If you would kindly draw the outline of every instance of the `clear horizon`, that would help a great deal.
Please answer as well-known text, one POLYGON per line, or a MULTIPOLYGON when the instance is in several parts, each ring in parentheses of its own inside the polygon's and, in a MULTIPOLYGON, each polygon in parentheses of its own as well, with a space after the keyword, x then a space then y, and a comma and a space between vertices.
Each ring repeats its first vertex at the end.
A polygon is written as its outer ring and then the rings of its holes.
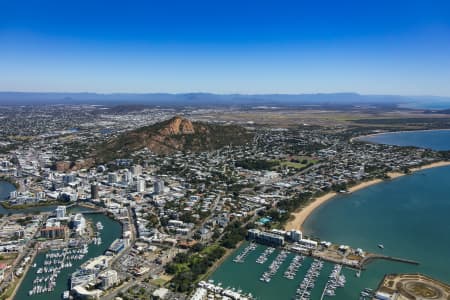
POLYGON ((365 95, 450 96, 450 3, 443 1, 382 1, 370 4, 359 1, 320 1, 312 3, 305 1, 285 1, 281 3, 273 1, 229 1, 216 4, 206 1, 160 3, 155 1, 138 1, 126 6, 119 1, 62 3, 55 1, 16 1, 0 4, 0 90, 13 92, 110 93, 191 93, 237 94, 272 94, 357 93, 365 95))

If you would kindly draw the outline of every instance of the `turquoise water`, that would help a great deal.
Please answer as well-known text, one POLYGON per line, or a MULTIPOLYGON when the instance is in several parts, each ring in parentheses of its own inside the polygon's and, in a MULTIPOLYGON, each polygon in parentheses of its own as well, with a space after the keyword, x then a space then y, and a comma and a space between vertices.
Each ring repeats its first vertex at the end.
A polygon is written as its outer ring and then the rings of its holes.
MULTIPOLYGON (((73 267, 62 270, 56 281, 56 286, 54 291, 50 293, 46 293, 30 296, 29 297, 28 292, 32 287, 32 283, 36 276, 36 271, 41 265, 42 267, 45 257, 45 253, 38 254, 33 263, 37 264, 37 268, 30 268, 19 289, 14 299, 18 300, 27 299, 43 300, 50 299, 61 299, 61 294, 68 289, 70 275, 83 263, 89 259, 95 257, 104 253, 114 240, 121 237, 122 231, 120 223, 102 214, 88 214, 84 216, 95 224, 95 223, 101 221, 105 228, 101 231, 102 245, 96 245, 93 244, 89 245, 89 251, 83 260, 73 262, 73 267)), ((6 209, 0 206, 0 214, 15 213, 28 213, 38 211, 53 211, 56 206, 33 207, 25 209, 6 209)), ((5 200, 9 197, 9 193, 15 189, 15 187, 7 182, 0 181, 0 201, 5 200)), ((70 211, 75 212, 79 209, 88 210, 85 208, 72 207, 70 211)))
POLYGON ((428 131, 421 131, 399 132, 387 133, 370 136, 361 137, 360 140, 375 143, 394 145, 401 146, 413 146, 423 148, 427 148, 440 151, 443 150, 450 150, 450 130, 430 130, 428 131))
MULTIPOLYGON (((361 277, 357 278, 353 270, 345 269, 344 273, 347 278, 346 288, 337 290, 334 299, 339 300, 358 299, 360 291, 367 287, 375 288, 386 273, 420 272, 450 283, 450 183, 450 166, 426 170, 375 185, 348 195, 341 195, 319 207, 307 220, 304 226, 304 233, 313 236, 336 243, 359 247, 365 250, 418 261, 421 265, 417 266, 385 261, 377 261, 367 265, 367 270, 363 271, 361 277), (382 251, 376 246, 381 242, 386 248, 382 251)), ((260 274, 264 271, 264 267, 254 262, 259 253, 263 251, 263 245, 249 256, 244 264, 236 264, 232 260, 236 254, 233 255, 210 277, 226 286, 231 286, 251 293, 261 299, 291 299, 304 273, 301 273, 292 281, 283 278, 280 271, 279 277, 268 284, 259 281, 260 274)), ((328 273, 323 271, 314 291, 324 285, 328 273)), ((314 292, 312 299, 319 299, 314 292)), ((274 253, 268 263, 275 257, 274 253)))
MULTIPOLYGON (((5 214, 12 213, 26 213, 39 212, 52 211, 57 207, 55 206, 42 206, 32 207, 24 209, 6 209, 2 206, 0 204, 0 214, 7 215, 5 214)), ((10 192, 14 191, 15 187, 11 184, 7 182, 3 181, 0 181, 0 201, 6 200, 9 198, 10 192)))
MULTIPOLYGON (((272 261, 278 255, 279 251, 277 250, 269 256, 269 260, 263 264, 256 263, 256 260, 266 247, 258 244, 257 249, 249 254, 244 263, 237 263, 233 262, 234 257, 244 249, 248 244, 246 241, 238 250, 233 253, 211 277, 216 283, 221 283, 223 287, 232 287, 237 290, 241 289, 244 293, 250 293, 258 299, 290 299, 295 295, 296 291, 313 260, 307 256, 304 261, 293 280, 285 279, 283 275, 295 254, 290 253, 275 275, 269 283, 263 282, 259 280, 260 276, 265 272, 272 261)), ((311 299, 319 299, 334 264, 326 263, 321 271, 321 275, 315 283, 315 288, 312 290, 311 299)))
POLYGON ((101 231, 102 245, 89 244, 89 251, 85 258, 79 261, 74 261, 72 268, 63 269, 56 280, 56 287, 54 291, 50 293, 44 293, 31 296, 28 295, 28 291, 32 288, 33 284, 32 283, 36 276, 36 270, 41 266, 42 266, 45 259, 45 253, 42 253, 37 256, 34 262, 37 264, 37 268, 30 268, 14 299, 19 300, 25 299, 36 300, 61 299, 61 294, 68 289, 70 275, 83 263, 89 259, 103 254, 115 239, 120 238, 122 231, 120 223, 102 214, 87 214, 84 216, 95 224, 96 222, 101 221, 105 228, 101 231))
POLYGON ((421 263, 418 267, 404 264, 381 261, 368 266, 361 279, 355 286, 363 284, 374 287, 384 274, 389 273, 420 272, 450 283, 450 221, 449 217, 450 209, 450 167, 441 167, 422 171, 387 182, 384 182, 356 192, 350 195, 341 195, 319 207, 307 220, 304 226, 304 232, 336 243, 343 243, 370 251, 379 252, 377 243, 383 243, 385 248, 382 252, 389 255, 415 260, 421 263))
POLYGON ((4 181, 0 181, 0 200, 4 200, 8 199, 10 192, 14 191, 15 189, 15 187, 11 184, 7 182, 4 181))
MULTIPOLYGON (((349 195, 341 195, 317 209, 307 220, 304 226, 305 234, 319 237, 323 240, 359 247, 372 252, 381 252, 385 254, 420 261, 420 266, 384 261, 378 261, 371 263, 358 279, 353 271, 348 269, 343 270, 348 280, 345 289, 338 289, 335 299, 339 300, 358 299, 360 291, 367 287, 375 288, 386 273, 421 272, 450 283, 450 166, 426 170, 369 187, 349 195), (376 246, 382 242, 386 248, 382 251, 376 246)), ((259 277, 264 268, 254 262, 259 253, 252 253, 244 264, 237 264, 232 261, 234 254, 210 277, 226 286, 231 286, 253 294, 260 299, 291 299, 304 273, 300 273, 293 282, 279 276, 269 284, 259 282, 259 277)), ((431 148, 437 150, 450 150, 450 129, 442 131, 431 131, 392 133, 368 137, 364 140, 380 143, 431 148)), ((311 299, 319 299, 316 291, 326 280, 322 275, 319 279, 311 299)))

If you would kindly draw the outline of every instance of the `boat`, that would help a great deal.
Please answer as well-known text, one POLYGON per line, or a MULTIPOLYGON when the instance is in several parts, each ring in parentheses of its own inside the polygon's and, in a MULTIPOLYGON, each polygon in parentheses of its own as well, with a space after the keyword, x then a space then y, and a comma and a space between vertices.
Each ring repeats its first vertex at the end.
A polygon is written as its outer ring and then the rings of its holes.
POLYGON ((378 244, 378 246, 380 249, 384 249, 384 245, 382 244, 378 244))
POLYGON ((62 295, 62 299, 69 299, 70 295, 70 291, 66 290, 67 291, 64 291, 62 295))
POLYGON ((100 221, 96 223, 96 226, 97 230, 102 230, 104 228, 101 222, 100 221))

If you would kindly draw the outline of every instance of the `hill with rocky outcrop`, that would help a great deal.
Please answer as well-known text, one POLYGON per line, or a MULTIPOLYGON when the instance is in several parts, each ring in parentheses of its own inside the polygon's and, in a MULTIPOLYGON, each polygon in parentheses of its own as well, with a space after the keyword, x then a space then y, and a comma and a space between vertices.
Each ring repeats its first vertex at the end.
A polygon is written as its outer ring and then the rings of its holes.
POLYGON ((156 154, 168 154, 180 151, 192 151, 194 152, 212 150, 218 149, 227 145, 240 145, 251 141, 253 134, 241 126, 235 125, 222 125, 199 122, 193 122, 180 116, 176 116, 169 120, 152 125, 143 127, 127 132, 104 143, 99 146, 96 151, 96 155, 99 161, 106 161, 118 157, 125 157, 130 153, 142 149, 146 147, 156 154))

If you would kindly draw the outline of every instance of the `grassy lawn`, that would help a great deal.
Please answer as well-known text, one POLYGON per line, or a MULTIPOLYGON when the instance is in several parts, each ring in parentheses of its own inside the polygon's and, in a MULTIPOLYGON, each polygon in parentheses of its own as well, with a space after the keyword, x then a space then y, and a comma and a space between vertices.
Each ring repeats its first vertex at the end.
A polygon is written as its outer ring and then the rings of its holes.
POLYGON ((0 264, 10 264, 14 261, 18 254, 16 253, 6 253, 1 255, 0 256, 0 264))
POLYGON ((156 278, 158 279, 154 279, 150 281, 153 284, 157 286, 162 287, 167 283, 167 280, 166 280, 162 278, 156 278))
POLYGON ((289 160, 281 161, 280 160, 279 165, 283 167, 287 167, 291 168, 300 169, 304 168, 309 164, 313 164, 317 163, 317 160, 315 160, 309 157, 303 156, 294 156, 289 160))

